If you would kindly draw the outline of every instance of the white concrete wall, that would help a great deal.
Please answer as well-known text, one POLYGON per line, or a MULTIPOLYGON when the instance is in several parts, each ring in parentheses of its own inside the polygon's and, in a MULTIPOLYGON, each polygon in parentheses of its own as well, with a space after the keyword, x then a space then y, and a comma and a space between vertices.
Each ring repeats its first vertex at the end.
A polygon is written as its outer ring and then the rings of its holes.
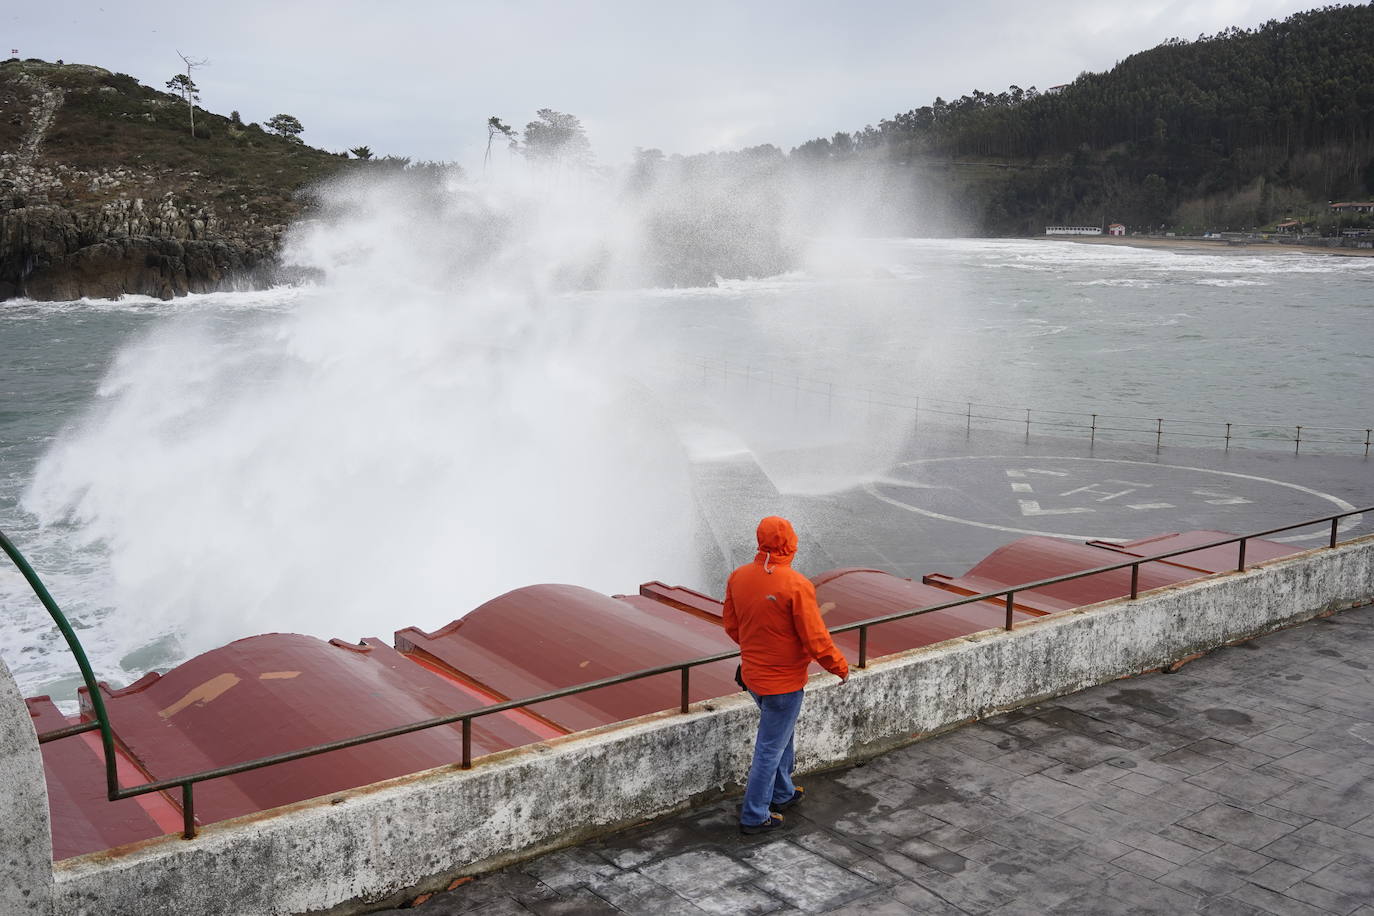
POLYGON ((51 861, 52 849, 46 785, 40 752, 31 718, 17 686, 5 664, 0 659, 0 839, 0 914, 51 914, 53 875, 51 861))
MULTIPOLYGON (((460 874, 477 872, 735 790, 747 768, 757 713, 743 694, 700 705, 687 714, 665 713, 482 759, 471 771, 446 768, 209 827, 194 841, 169 838, 58 863, 54 891, 55 913, 109 916, 199 913, 255 916, 350 908, 349 901, 378 901, 409 888, 431 889, 460 874)), ((799 766, 811 769, 841 764, 990 713, 1153 668, 1220 644, 1374 599, 1374 536, 1336 548, 1274 561, 1260 568, 1055 615, 1007 632, 991 631, 882 659, 841 687, 830 675, 815 676, 798 730, 799 766)))

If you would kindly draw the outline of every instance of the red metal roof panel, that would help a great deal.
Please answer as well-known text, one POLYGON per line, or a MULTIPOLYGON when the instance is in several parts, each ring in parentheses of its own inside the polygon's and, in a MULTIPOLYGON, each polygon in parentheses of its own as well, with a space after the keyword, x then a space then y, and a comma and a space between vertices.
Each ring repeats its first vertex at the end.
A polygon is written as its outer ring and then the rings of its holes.
MULTIPOLYGON (((957 597, 948 591, 872 569, 847 568, 830 571, 813 578, 827 626, 833 627, 907 610, 943 604, 957 597)), ((1005 625, 1005 607, 994 602, 978 602, 869 628, 868 647, 870 657, 886 655, 1005 625)), ((857 660, 858 632, 836 635, 836 640, 851 661, 857 660)), ((1014 621, 1032 620, 1035 616, 1018 610, 1014 615, 1014 621)))
MULTIPOLYGON (((139 799, 127 799, 112 803, 108 801, 103 753, 99 748, 98 733, 89 733, 96 737, 97 749, 93 750, 83 736, 72 736, 41 745, 50 809, 54 861, 158 836, 180 828, 180 811, 159 795, 142 804, 139 799), (156 818, 148 809, 159 804, 171 815, 169 824, 166 817, 156 818)), ((36 729, 40 733, 80 723, 80 717, 65 717, 47 696, 25 699, 36 729)), ((130 785, 136 783, 122 779, 121 784, 130 785)))
MULTIPOLYGON (((403 652, 425 652, 478 684, 508 699, 519 699, 596 680, 735 649, 721 627, 660 601, 640 596, 610 597, 572 585, 536 585, 515 590, 490 601, 433 634, 412 627, 396 633, 396 646, 403 652)), ((680 677, 672 673, 539 704, 531 710, 549 721, 574 731, 678 706, 680 695, 680 677)), ((694 701, 738 692, 733 676, 735 662, 722 662, 692 669, 690 698, 694 701)))
MULTIPOLYGON (((1233 537, 1230 533, 1212 530, 1196 530, 1187 532, 1163 534, 1119 544, 1092 540, 1089 545, 1103 548, 1131 556, 1148 556, 1233 537)), ((1206 573, 1215 573, 1236 570, 1239 559, 1238 543, 1194 551, 1159 562, 1176 565, 1206 573)), ((1248 565, 1302 552, 1303 548, 1295 547, 1265 539, 1248 539, 1246 546, 1246 561, 1248 565)))
MULTIPOLYGON (((1101 548, 1045 536, 1027 536, 1000 547, 961 577, 927 576, 925 582, 965 594, 977 594, 1108 565, 1120 561, 1119 555, 1101 548)), ((1015 604, 1054 610, 1081 606, 1130 595, 1131 570, 1126 568, 1016 593, 1015 604)), ((1138 589, 1142 591, 1197 578, 1197 571, 1158 562, 1140 565, 1138 589)))
MULTIPOLYGON (((295 634, 272 634, 240 640, 197 657, 160 676, 152 673, 124 690, 106 691, 106 703, 115 732, 144 770, 157 779, 180 776, 474 708, 484 705, 431 673, 391 665, 371 648, 334 644, 295 634)), ((462 756, 458 726, 444 726, 201 783, 196 789, 196 810, 201 822, 225 819, 458 761, 462 756)), ((490 730, 474 730, 473 755, 509 747, 511 742, 490 730)))

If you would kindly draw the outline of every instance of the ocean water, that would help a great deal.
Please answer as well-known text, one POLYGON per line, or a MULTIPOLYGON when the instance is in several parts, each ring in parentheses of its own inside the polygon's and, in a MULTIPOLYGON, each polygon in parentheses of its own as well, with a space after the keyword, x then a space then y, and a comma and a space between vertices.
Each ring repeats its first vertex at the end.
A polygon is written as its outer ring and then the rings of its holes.
MULTIPOLYGON (((326 285, 174 299, 0 304, 0 527, 23 549, 78 628, 100 677, 118 685, 238 637, 279 630, 355 639, 413 625, 434 629, 514 586, 559 580, 615 594, 654 578, 691 585, 708 578, 698 551, 692 465, 740 450, 803 449, 824 438, 873 435, 834 421, 835 402, 802 410, 739 395, 738 383, 916 397, 943 402, 1257 425, 1366 428, 1374 421, 1374 259, 1298 254, 1204 253, 1037 241, 812 238, 798 271, 770 279, 723 281, 713 288, 567 293, 533 276, 568 246, 568 234, 538 224, 487 273, 456 279, 438 269, 453 238, 397 239, 300 228, 291 241, 296 259, 331 270, 326 285)), ((76 670, 52 625, 17 573, 0 567, 0 652, 27 692, 72 697, 76 670)), ((862 475, 881 467, 881 449, 867 440, 862 475)))

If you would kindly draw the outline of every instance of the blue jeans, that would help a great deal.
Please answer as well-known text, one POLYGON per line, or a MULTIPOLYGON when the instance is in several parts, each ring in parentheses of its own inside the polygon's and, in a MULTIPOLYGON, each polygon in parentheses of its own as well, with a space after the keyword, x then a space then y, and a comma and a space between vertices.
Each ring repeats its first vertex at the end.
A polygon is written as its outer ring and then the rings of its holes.
POLYGON ((766 823, 771 817, 769 805, 789 801, 796 791, 791 777, 794 766, 794 728, 802 705, 804 690, 798 690, 790 693, 760 696, 749 691, 761 711, 754 753, 740 815, 740 823, 752 826, 766 823))

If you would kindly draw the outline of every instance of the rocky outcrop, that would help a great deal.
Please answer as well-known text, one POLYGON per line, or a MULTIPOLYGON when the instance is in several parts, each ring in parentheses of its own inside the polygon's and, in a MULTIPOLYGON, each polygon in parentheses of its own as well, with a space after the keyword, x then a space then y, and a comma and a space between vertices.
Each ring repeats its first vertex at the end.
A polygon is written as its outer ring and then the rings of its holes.
POLYGON ((189 293, 270 283, 277 268, 276 253, 283 227, 244 229, 219 227, 212 211, 178 207, 167 198, 151 214, 141 198, 114 200, 95 210, 43 204, 0 210, 0 300, 19 296, 41 300, 69 300, 83 298, 113 298, 130 293, 166 299, 189 293))
POLYGON ((240 195, 211 190, 198 171, 180 171, 157 163, 92 170, 74 167, 44 152, 46 141, 65 100, 74 100, 35 72, 22 71, 13 77, 24 109, 10 123, 26 125, 21 140, 12 151, 0 153, 0 300, 21 297, 43 300, 67 300, 140 294, 166 299, 192 292, 263 285, 277 279, 277 253, 285 225, 261 222, 246 187, 240 195), (216 193, 216 203, 195 199, 204 193, 216 193))

